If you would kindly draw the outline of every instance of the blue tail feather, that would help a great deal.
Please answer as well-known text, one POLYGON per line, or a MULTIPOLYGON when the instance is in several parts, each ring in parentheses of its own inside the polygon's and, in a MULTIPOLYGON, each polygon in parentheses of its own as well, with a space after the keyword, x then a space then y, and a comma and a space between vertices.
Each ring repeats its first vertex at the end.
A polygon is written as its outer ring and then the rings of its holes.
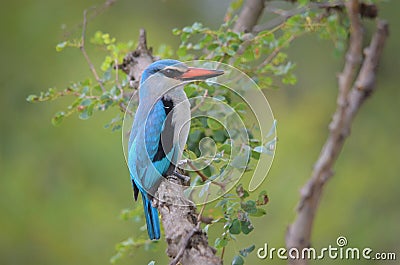
POLYGON ((150 200, 146 197, 148 196, 143 193, 142 192, 142 197, 145 214, 146 221, 148 234, 150 239, 152 240, 156 239, 160 239, 160 226, 159 221, 158 212, 157 208, 153 207, 150 200))

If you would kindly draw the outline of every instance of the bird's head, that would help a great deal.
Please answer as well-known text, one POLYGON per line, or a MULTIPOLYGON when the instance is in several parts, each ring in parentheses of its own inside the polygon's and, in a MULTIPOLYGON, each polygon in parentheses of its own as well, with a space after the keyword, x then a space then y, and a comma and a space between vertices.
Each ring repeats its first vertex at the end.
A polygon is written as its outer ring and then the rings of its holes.
POLYGON ((207 69, 201 68, 189 67, 183 63, 176 60, 166 59, 157 61, 148 66, 143 72, 141 79, 141 89, 141 94, 155 94, 161 95, 165 93, 172 88, 177 87, 186 81, 203 80, 221 75, 225 72, 218 70, 207 69))

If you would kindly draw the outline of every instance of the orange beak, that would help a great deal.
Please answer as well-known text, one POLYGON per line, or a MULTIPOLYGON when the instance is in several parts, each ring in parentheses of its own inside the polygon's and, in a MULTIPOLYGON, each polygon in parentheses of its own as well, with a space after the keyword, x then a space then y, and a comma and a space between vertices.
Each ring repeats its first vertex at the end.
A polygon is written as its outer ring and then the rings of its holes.
POLYGON ((184 81, 195 80, 203 80, 214 77, 224 74, 224 71, 220 70, 213 70, 201 68, 197 68, 189 67, 187 71, 177 78, 184 81))

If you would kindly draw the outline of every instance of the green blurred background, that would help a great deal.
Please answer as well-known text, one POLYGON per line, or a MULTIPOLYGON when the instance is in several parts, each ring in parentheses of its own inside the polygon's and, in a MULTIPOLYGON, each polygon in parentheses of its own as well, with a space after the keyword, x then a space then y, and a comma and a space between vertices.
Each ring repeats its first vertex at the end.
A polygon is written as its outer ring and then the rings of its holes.
MULTIPOLYGON (((0 14, 1 43, 0 100, 1 142, 0 157, 0 264, 108 264, 116 243, 128 237, 140 235, 138 224, 131 221, 122 221, 119 217, 121 209, 132 207, 132 192, 128 173, 123 156, 120 132, 114 133, 102 128, 116 113, 98 113, 89 121, 81 121, 75 116, 66 120, 60 127, 53 127, 49 120, 55 112, 65 107, 69 99, 43 104, 30 104, 25 101, 26 96, 54 86, 62 89, 71 81, 83 79, 91 74, 79 50, 68 49, 61 53, 55 52, 55 45, 63 39, 64 28, 74 36, 78 36, 83 10, 102 1, 31 0, 27 1, 3 1, 0 14)), ((400 206, 399 178, 400 166, 399 82, 400 56, 398 50, 400 43, 398 11, 400 7, 400 1, 382 3, 380 16, 389 20, 391 27, 391 35, 380 66, 377 91, 361 110, 354 123, 351 136, 348 140, 335 168, 335 175, 327 186, 316 218, 313 240, 314 247, 334 246, 338 235, 346 236, 351 247, 370 247, 376 251, 392 251, 400 258, 400 206)), ((263 188, 268 190, 271 201, 267 208, 268 214, 255 222, 256 232, 233 247, 228 253, 227 264, 235 251, 253 242, 260 248, 265 242, 274 247, 283 247, 286 227, 293 220, 300 189, 307 179, 327 134, 327 125, 335 108, 336 86, 336 75, 341 69, 342 59, 334 56, 331 44, 310 36, 295 41, 289 52, 298 67, 296 71, 299 81, 297 86, 268 91, 267 95, 278 122, 279 141, 275 161, 263 188)), ((110 33, 123 41, 137 38, 139 27, 147 28, 149 45, 157 47, 164 42, 176 47, 178 39, 171 34, 171 29, 199 21, 210 27, 216 27, 221 23, 229 1, 180 1, 165 0, 135 1, 119 0, 114 6, 90 22, 88 28, 88 37, 98 30, 110 33)), ((133 255, 122 260, 119 264, 147 264, 152 258, 165 265, 164 243, 160 242, 158 251, 136 250, 133 255)), ((286 264, 282 261, 258 260, 253 252, 246 264, 286 264)), ((346 261, 346 264, 394 264, 397 262, 346 261)), ((313 264, 335 264, 330 259, 313 264)), ((92 58, 96 63, 102 58, 92 58)))

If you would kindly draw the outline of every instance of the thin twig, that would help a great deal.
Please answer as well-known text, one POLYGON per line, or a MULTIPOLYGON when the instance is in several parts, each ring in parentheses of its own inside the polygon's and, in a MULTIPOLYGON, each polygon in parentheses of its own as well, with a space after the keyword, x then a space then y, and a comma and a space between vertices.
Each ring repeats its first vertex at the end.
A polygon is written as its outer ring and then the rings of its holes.
MULTIPOLYGON (((306 6, 300 8, 296 8, 289 10, 285 10, 279 9, 272 7, 267 7, 266 10, 274 14, 278 14, 279 16, 274 18, 263 24, 255 25, 252 31, 253 34, 257 34, 262 31, 268 30, 277 26, 284 24, 287 20, 296 15, 301 14, 308 10, 313 9, 324 9, 328 12, 334 9, 340 11, 344 9, 346 1, 340 1, 325 2, 321 3, 315 2, 311 2, 306 6)), ((359 6, 361 16, 373 19, 377 16, 377 8, 375 4, 360 3, 359 6)))
POLYGON ((222 249, 221 254, 221 260, 223 260, 225 252, 225 247, 226 249, 225 245, 222 249))
MULTIPOLYGON (((240 45, 234 56, 230 57, 229 64, 234 64, 235 60, 243 54, 246 50, 249 45, 258 40, 276 32, 284 26, 284 24, 278 24, 278 25, 267 32, 260 33, 253 30, 253 32, 244 34, 242 37, 244 40, 240 45)), ((258 25, 254 26, 257 27, 257 26, 258 25)))
POLYGON ((120 91, 120 96, 123 97, 124 95, 124 91, 120 82, 119 81, 119 66, 117 58, 115 58, 114 60, 115 78, 115 82, 117 86, 120 91))
MULTIPOLYGON (((205 182, 210 179, 205 175, 188 159, 187 162, 188 165, 195 171, 202 180, 204 182, 205 182)), ((220 187, 224 192, 225 190, 225 184, 217 181, 213 181, 212 179, 211 183, 216 185, 220 187)))
POLYGON ((258 67, 260 69, 264 67, 272 61, 285 46, 294 40, 297 36, 296 35, 292 35, 280 46, 275 48, 270 54, 258 67))
POLYGON ((199 103, 191 109, 191 113, 192 113, 202 106, 204 103, 205 99, 208 95, 208 90, 206 89, 199 103))
POLYGON ((204 200, 202 207, 200 210, 199 215, 198 213, 197 224, 197 228, 200 229, 201 220, 206 206, 206 204, 208 200, 210 194, 208 191, 207 193, 204 200))
MULTIPOLYGON (((88 9, 95 10, 91 14, 87 19, 87 22, 89 22, 93 19, 100 15, 114 4, 117 0, 106 0, 100 7, 94 6, 88 9)), ((84 23, 82 22, 73 27, 70 31, 66 32, 65 31, 63 35, 65 39, 66 39, 70 38, 70 36, 83 26, 84 23)))
POLYGON ((207 224, 211 224, 214 220, 214 218, 207 216, 201 216, 200 221, 202 223, 207 224))
POLYGON ((86 51, 85 46, 86 31, 87 25, 87 10, 84 10, 83 15, 82 34, 81 39, 81 43, 80 47, 79 47, 84 57, 88 64, 91 71, 94 76, 100 87, 103 92, 106 92, 106 89, 104 88, 102 80, 100 79, 98 74, 86 51))
MULTIPOLYGON (((281 25, 285 24, 286 21, 290 18, 294 16, 305 12, 308 8, 307 7, 303 7, 301 8, 297 8, 290 10, 279 10, 279 16, 275 18, 270 20, 264 24, 259 25, 255 25, 252 30, 253 34, 257 34, 263 31, 272 29, 281 25)), ((278 12, 276 8, 271 7, 266 10, 276 14, 278 12)))

